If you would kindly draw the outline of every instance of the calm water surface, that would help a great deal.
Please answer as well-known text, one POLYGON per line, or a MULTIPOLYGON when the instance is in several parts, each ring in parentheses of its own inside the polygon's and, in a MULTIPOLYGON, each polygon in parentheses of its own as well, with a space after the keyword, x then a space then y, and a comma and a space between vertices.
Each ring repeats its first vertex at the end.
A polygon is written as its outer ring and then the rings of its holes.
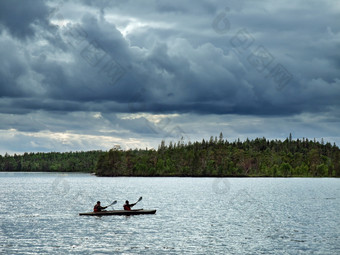
POLYGON ((340 179, 323 179, 223 178, 100 178, 86 174, 24 173, 2 173, 0 175, 0 254, 7 254, 324 254, 340 254, 340 179), (121 209, 125 200, 136 201, 141 195, 144 199, 135 207, 147 209, 157 209, 157 213, 153 215, 90 217, 78 216, 79 212, 91 211, 96 201, 100 200, 104 206, 118 199, 114 209, 121 209))

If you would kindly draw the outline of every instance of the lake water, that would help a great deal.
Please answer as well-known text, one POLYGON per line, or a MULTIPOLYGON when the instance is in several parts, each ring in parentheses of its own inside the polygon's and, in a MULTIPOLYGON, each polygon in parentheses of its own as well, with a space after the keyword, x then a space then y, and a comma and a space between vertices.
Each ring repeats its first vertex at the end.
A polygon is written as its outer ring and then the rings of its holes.
POLYGON ((7 254, 324 254, 340 254, 340 179, 298 178, 164 178, 101 178, 86 174, 26 173, 8 173, 0 172, 0 254, 7 254), (78 216, 79 212, 92 211, 95 201, 100 200, 104 206, 118 199, 114 209, 121 209, 125 199, 135 202, 142 195, 143 199, 135 208, 157 209, 157 213, 153 215, 91 217, 78 216))

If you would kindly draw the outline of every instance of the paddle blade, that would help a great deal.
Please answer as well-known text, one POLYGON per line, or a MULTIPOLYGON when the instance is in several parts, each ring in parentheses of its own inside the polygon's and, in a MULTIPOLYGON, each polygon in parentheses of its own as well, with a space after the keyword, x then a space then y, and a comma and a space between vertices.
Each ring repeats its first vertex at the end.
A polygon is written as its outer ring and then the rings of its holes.
POLYGON ((142 199, 142 197, 140 197, 136 203, 140 202, 142 199))
POLYGON ((107 207, 111 206, 117 203, 117 200, 116 200, 109 205, 107 207))

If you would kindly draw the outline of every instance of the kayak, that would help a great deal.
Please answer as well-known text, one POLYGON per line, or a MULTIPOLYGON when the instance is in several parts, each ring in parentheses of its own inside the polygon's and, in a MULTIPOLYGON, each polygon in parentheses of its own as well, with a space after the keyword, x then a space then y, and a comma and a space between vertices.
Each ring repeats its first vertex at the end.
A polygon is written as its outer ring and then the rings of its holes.
POLYGON ((79 216, 100 216, 117 215, 131 215, 150 214, 155 214, 156 212, 156 210, 150 210, 139 209, 135 210, 115 210, 107 211, 95 212, 79 213, 79 216))

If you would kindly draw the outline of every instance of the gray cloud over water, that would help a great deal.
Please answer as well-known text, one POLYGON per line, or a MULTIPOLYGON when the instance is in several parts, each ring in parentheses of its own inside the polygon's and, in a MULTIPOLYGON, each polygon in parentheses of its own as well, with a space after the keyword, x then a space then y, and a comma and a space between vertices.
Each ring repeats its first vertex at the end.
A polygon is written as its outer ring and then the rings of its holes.
POLYGON ((11 137, 23 136, 28 142, 27 148, 23 150, 18 143, 0 144, 0 151, 56 150, 108 148, 114 143, 131 146, 155 146, 162 139, 179 139, 183 135, 193 140, 216 135, 221 131, 230 138, 263 136, 280 139, 285 137, 291 132, 298 137, 328 137, 329 141, 338 143, 340 84, 340 10, 336 1, 259 1, 198 1, 194 4, 188 1, 150 1, 146 2, 126 1, 1 1, 0 6, 0 123, 1 136, 11 141, 11 137), (91 136, 92 144, 72 144, 55 141, 53 145, 47 145, 55 133, 69 133, 84 140, 91 136), (99 142, 104 137, 111 143, 103 145, 99 142), (38 136, 42 145, 33 147, 38 136))

